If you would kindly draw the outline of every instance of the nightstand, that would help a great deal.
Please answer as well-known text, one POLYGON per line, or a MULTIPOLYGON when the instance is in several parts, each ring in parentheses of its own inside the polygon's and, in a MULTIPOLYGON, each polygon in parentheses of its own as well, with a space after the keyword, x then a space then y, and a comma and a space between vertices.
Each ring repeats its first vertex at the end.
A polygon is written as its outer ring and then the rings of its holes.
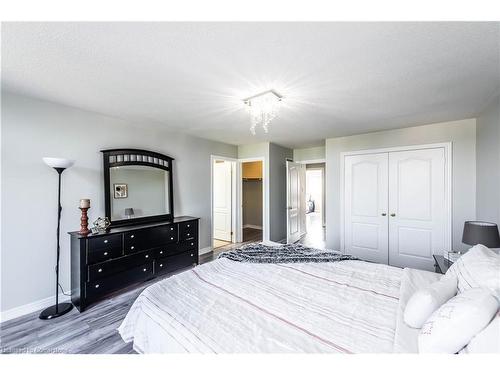
POLYGON ((447 259, 444 258, 444 256, 438 255, 433 255, 434 260, 435 262, 434 266, 435 268, 435 272, 438 273, 445 274, 448 269, 450 268, 453 263, 447 259))

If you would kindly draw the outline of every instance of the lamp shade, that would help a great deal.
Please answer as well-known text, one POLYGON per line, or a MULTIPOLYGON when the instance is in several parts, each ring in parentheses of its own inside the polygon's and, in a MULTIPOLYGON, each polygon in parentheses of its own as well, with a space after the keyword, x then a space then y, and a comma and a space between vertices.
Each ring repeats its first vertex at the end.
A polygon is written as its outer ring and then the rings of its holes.
POLYGON ((53 168, 59 168, 66 169, 70 167, 74 164, 74 160, 67 159, 63 158, 47 157, 43 157, 43 161, 49 166, 53 168))
POLYGON ((126 216, 130 216, 134 215, 134 209, 132 208, 125 208, 125 214, 126 216))
POLYGON ((500 238, 498 230, 497 224, 489 222, 475 221, 466 221, 464 224, 464 228, 462 242, 469 245, 474 245, 481 244, 487 247, 492 248, 496 248, 500 247, 500 238))

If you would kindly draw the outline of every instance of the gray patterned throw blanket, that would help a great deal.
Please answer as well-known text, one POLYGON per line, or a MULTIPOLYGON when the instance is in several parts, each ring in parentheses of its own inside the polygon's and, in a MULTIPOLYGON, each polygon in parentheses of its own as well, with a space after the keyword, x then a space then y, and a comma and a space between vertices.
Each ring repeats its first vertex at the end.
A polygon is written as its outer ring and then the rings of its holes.
POLYGON ((235 261, 253 263, 306 263, 337 262, 347 260, 360 260, 349 255, 345 255, 333 250, 324 250, 308 247, 301 244, 288 244, 277 246, 271 246, 258 243, 251 243, 240 248, 219 254, 218 258, 226 258, 235 261))

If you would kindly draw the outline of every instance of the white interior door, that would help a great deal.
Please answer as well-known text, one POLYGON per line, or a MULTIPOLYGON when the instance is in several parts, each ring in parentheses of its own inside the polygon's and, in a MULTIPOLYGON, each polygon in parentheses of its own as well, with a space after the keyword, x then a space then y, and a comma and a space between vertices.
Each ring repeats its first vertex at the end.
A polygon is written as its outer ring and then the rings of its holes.
POLYGON ((301 213, 303 210, 305 196, 304 187, 301 182, 305 176, 304 165, 288 161, 286 162, 287 174, 287 243, 293 243, 300 239, 302 226, 301 219, 301 213))
POLYGON ((227 241, 232 241, 232 189, 232 163, 227 161, 220 161, 218 160, 214 162, 213 169, 213 215, 214 221, 213 226, 214 230, 213 237, 220 240, 227 241))
POLYGON ((345 156, 344 169, 344 252, 364 260, 388 264, 388 218, 387 214, 388 200, 388 154, 384 153, 377 154, 345 156))
POLYGON ((447 216, 446 212, 445 169, 445 152, 443 148, 390 152, 389 158, 389 264, 394 266, 433 270, 433 253, 442 253, 446 245, 446 224, 447 216))

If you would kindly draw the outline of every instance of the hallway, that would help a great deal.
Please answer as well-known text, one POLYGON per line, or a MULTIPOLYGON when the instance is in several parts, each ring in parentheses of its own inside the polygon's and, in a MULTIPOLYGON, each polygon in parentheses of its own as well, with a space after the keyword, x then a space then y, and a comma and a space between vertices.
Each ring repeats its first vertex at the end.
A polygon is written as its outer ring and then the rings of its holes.
POLYGON ((321 213, 317 212, 311 212, 306 215, 306 228, 307 232, 298 242, 314 248, 324 249, 326 245, 325 238, 325 234, 326 230, 322 225, 321 213))

